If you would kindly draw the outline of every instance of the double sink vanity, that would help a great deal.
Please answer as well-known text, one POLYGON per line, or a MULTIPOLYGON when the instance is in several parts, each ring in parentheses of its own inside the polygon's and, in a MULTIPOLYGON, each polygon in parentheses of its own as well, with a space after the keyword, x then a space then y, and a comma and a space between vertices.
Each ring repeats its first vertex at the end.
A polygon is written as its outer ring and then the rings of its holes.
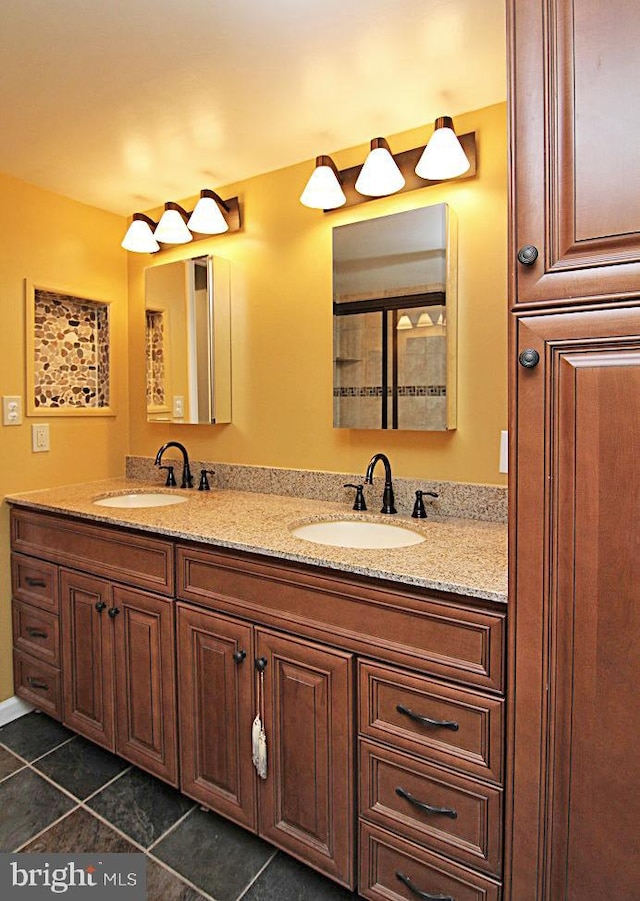
POLYGON ((354 512, 351 504, 255 491, 182 489, 151 479, 124 478, 11 496, 15 692, 77 732, 171 784, 206 807, 242 825, 345 886, 370 899, 499 899, 501 895, 503 827, 506 534, 505 523, 435 516, 386 515, 376 512, 354 512), (252 760, 252 722, 259 713, 268 745, 266 775, 252 760))

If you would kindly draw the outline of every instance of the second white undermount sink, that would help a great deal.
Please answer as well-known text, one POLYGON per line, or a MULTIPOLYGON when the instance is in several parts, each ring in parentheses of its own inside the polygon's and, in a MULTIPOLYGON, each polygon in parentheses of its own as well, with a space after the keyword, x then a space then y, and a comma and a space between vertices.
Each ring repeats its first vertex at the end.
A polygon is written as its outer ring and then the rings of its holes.
POLYGON ((141 492, 137 493, 129 493, 104 497, 93 501, 94 505, 105 507, 127 509, 172 506, 186 502, 189 498, 182 496, 159 492, 141 492))
POLYGON ((296 537, 320 544, 347 548, 376 549, 385 549, 405 547, 425 542, 425 537, 411 529, 399 525, 359 520, 332 520, 307 524, 292 528, 292 534, 296 537))

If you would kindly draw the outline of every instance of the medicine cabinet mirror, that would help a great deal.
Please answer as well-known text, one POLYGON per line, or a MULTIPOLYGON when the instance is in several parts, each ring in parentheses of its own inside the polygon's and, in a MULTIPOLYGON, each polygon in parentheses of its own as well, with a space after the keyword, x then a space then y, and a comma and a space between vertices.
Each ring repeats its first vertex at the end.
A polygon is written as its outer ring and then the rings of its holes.
POLYGON ((227 261, 213 256, 200 257, 153 266, 145 270, 145 306, 146 392, 148 421, 169 421, 175 424, 204 424, 231 422, 231 355, 229 266, 227 261))
POLYGON ((334 427, 361 429, 394 429, 442 431, 456 428, 456 357, 457 265, 455 216, 445 203, 432 206, 333 228, 334 427))

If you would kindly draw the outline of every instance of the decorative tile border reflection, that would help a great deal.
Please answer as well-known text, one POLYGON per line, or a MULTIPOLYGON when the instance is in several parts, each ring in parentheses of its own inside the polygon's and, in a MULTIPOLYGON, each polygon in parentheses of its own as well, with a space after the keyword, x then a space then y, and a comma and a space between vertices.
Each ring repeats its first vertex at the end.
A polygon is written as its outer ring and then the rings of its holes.
POLYGON ((110 413, 110 337, 109 304, 78 297, 70 294, 32 286, 27 281, 27 368, 29 380, 29 412, 63 413, 72 414, 96 412, 110 413))
MULTIPOLYGON (((397 387, 397 395, 401 397, 416 397, 421 396, 442 397, 446 397, 446 385, 408 385, 397 387)), ((333 397, 382 397, 383 391, 382 386, 353 386, 351 387, 334 387, 333 392, 333 397)), ((390 396, 394 393, 392 387, 387 386, 387 395, 390 396)))

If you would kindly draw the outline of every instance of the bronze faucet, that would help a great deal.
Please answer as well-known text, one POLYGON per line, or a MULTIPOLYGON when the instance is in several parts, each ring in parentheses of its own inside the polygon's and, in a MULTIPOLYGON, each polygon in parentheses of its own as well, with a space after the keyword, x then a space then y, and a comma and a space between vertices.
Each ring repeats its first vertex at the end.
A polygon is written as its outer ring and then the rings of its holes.
POLYGON ((155 465, 160 466, 164 452, 169 448, 174 447, 178 449, 182 454, 183 458, 183 470, 182 475, 181 488, 193 488, 193 477, 191 473, 188 455, 186 448, 180 443, 175 441, 171 441, 164 444, 158 451, 155 460, 155 465))
POLYGON ((385 472, 385 482, 383 496, 383 505, 380 512, 384 514, 396 514, 397 512, 394 503, 394 496, 392 483, 391 466, 389 460, 385 454, 379 453, 373 456, 367 467, 365 481, 368 484, 373 484, 373 471, 379 460, 383 463, 385 472))

